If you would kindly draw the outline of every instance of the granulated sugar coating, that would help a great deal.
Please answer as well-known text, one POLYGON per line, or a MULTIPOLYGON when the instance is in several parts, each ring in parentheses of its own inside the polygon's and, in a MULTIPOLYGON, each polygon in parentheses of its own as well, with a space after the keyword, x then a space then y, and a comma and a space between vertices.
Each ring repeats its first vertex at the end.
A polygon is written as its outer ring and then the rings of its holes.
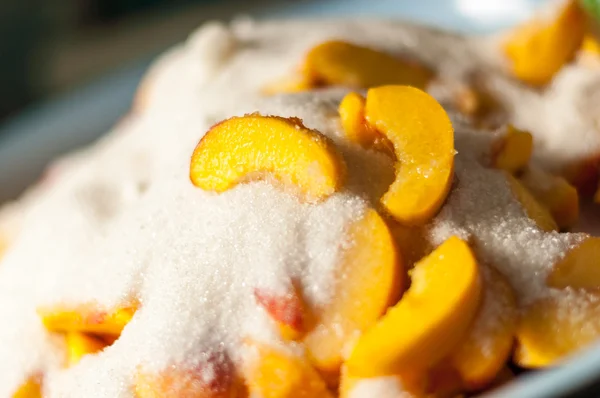
MULTIPOLYGON (((153 372, 185 366, 200 370, 206 382, 218 376, 219 369, 244 357, 243 340, 249 338, 276 346, 281 342, 274 323, 255 300, 255 289, 286 295, 297 282, 310 306, 329 303, 342 248, 351 244, 345 231, 371 207, 379 209, 379 200, 394 178, 394 165, 390 158, 347 142, 340 127, 337 108, 346 89, 334 89, 262 98, 261 87, 295 69, 310 46, 331 38, 343 39, 416 59, 439 72, 438 88, 447 82, 464 83, 474 71, 498 67, 480 41, 412 25, 384 21, 272 22, 258 24, 245 20, 226 26, 212 23, 193 34, 187 42, 172 50, 155 65, 141 88, 133 112, 100 142, 55 164, 49 177, 4 215, 0 214, 0 236, 10 229, 10 245, 0 265, 0 361, 0 397, 9 397, 29 377, 44 374, 44 397, 131 397, 136 370, 153 372), (343 190, 317 204, 304 203, 284 186, 265 181, 245 183, 218 195, 195 188, 188 179, 190 156, 201 137, 216 121, 253 112, 302 119, 305 125, 332 138, 348 165, 348 180, 343 190), (64 337, 46 332, 35 310, 39 308, 91 306, 108 311, 137 301, 141 306, 116 342, 99 354, 85 356, 77 365, 64 370, 64 337)), ((486 136, 470 127, 467 121, 452 114, 456 133, 455 184, 443 208, 428 227, 430 243, 438 244, 453 234, 470 241, 479 259, 497 268, 508 278, 522 305, 547 297, 571 300, 572 293, 561 294, 545 287, 545 279, 553 264, 571 247, 582 240, 583 234, 543 233, 525 214, 500 171, 489 169, 490 146, 502 131, 486 136)), ((533 130, 544 164, 557 152, 568 134, 575 157, 600 147, 600 137, 573 129, 572 121, 590 122, 588 113, 559 105, 569 77, 566 70, 549 93, 533 94, 511 81, 491 82, 508 110, 510 121, 533 130), (553 128, 548 134, 536 122, 553 128)), ((352 396, 370 396, 373 386, 360 381, 352 396)), ((389 383, 382 379, 373 384, 386 387, 389 383)))

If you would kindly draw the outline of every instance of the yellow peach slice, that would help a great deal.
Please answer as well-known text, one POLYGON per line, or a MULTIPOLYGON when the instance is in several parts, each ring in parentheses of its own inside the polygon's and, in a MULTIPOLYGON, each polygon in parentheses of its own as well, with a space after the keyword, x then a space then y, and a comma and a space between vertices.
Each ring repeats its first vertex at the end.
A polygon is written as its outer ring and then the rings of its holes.
POLYGON ((448 362, 459 374, 464 386, 471 390, 478 390, 492 382, 498 373, 503 367, 511 353, 515 337, 517 318, 517 310, 515 298, 511 287, 502 274, 488 266, 481 269, 483 278, 483 294, 482 301, 474 320, 462 343, 458 347, 448 358, 448 362))
POLYGON ((600 238, 596 237, 588 237, 566 253, 564 257, 555 264, 552 271, 548 277, 547 282, 549 286, 557 288, 565 288, 570 287, 576 289, 585 289, 596 290, 600 289, 600 268, 598 264, 600 253, 600 238))
POLYGON ((12 396, 12 398, 40 398, 42 397, 40 384, 34 379, 29 379, 23 384, 19 388, 12 396))
POLYGON ((254 294, 257 301, 269 314, 277 323, 282 337, 286 340, 296 340, 303 336, 304 330, 304 303, 297 290, 294 287, 291 291, 284 295, 278 295, 259 289, 255 289, 254 294))
POLYGON ((350 226, 348 233, 348 240, 352 244, 341 253, 341 262, 336 271, 337 283, 331 296, 331 302, 321 308, 315 308, 310 311, 315 318, 313 327, 307 334, 304 340, 310 360, 331 384, 336 384, 343 356, 358 334, 366 330, 376 322, 389 306, 397 300, 402 282, 402 265, 401 258, 395 247, 393 239, 385 223, 375 210, 370 209, 360 220, 350 226))
POLYGON ((516 129, 512 125, 508 125, 506 135, 496 142, 492 151, 492 163, 493 167, 507 171, 513 174, 523 169, 529 162, 533 149, 533 139, 530 133, 516 129))
POLYGON ((520 366, 527 368, 538 368, 557 364, 566 356, 579 351, 600 338, 600 296, 580 291, 571 291, 561 295, 540 300, 532 304, 525 309, 520 319, 517 329, 517 344, 513 360, 520 366))
POLYGON ((565 178, 553 175, 537 168, 528 167, 520 177, 520 180, 523 184, 533 195, 538 201, 548 209, 556 222, 559 228, 564 229, 569 228, 577 223, 579 216, 579 196, 576 188, 567 182, 565 178))
POLYGON ((394 149, 392 143, 385 137, 370 126, 365 119, 365 109, 366 101, 362 96, 352 91, 344 97, 339 106, 339 112, 341 123, 347 138, 351 141, 367 149, 374 149, 386 154, 395 159, 394 149))
POLYGON ((323 380, 318 373, 305 358, 262 345, 252 344, 256 351, 254 358, 244 365, 244 373, 250 396, 266 398, 284 398, 307 397, 322 398, 333 397, 323 380))
POLYGON ((539 18, 529 21, 513 30, 504 44, 504 51, 510 62, 513 74, 520 80, 533 85, 543 85, 549 82, 565 63, 571 60, 580 46, 585 32, 585 15, 579 5, 577 0, 567 0, 553 15, 546 18, 539 18))
POLYGON ((516 199, 520 202, 526 215, 535 222, 538 227, 543 230, 548 232, 553 231, 558 231, 558 227, 554 219, 546 207, 540 204, 520 181, 507 172, 504 173, 511 190, 516 199))
POLYGON ((307 78, 305 74, 298 73, 289 76, 285 76, 270 83, 264 86, 262 90, 265 95, 272 95, 282 93, 291 93, 305 91, 311 89, 314 85, 314 83, 311 79, 307 78))
POLYGON ((236 376, 233 364, 226 356, 219 359, 213 355, 209 360, 209 364, 202 364, 192 368, 182 365, 173 365, 157 373, 147 372, 140 368, 136 374, 134 390, 136 398, 238 398, 245 397, 242 386, 236 376), (208 370, 203 368, 209 366, 208 370))
POLYGON ((123 329, 132 318, 136 310, 136 306, 118 308, 111 311, 100 310, 97 306, 91 304, 81 306, 77 308, 46 307, 38 309, 38 313, 44 325, 49 331, 56 332, 82 332, 98 334, 119 335, 123 329))
POLYGON ((581 49, 582 51, 587 53, 596 55, 600 55, 600 44, 593 34, 589 33, 586 33, 584 37, 582 42, 581 49))
POLYGON ((401 223, 409 225, 423 224, 435 215, 445 200, 452 184, 454 157, 454 132, 450 119, 440 104, 428 94, 416 88, 405 86, 384 86, 370 89, 367 95, 365 115, 368 123, 390 140, 393 144, 398 161, 396 169, 396 178, 382 199, 383 204, 389 213, 401 223))
POLYGON ((416 265, 411 274, 413 283, 401 300, 392 308, 371 328, 360 337, 346 362, 349 372, 357 376, 366 377, 401 374, 430 369, 456 347, 465 335, 478 308, 481 290, 481 285, 477 261, 467 243, 456 237, 451 237, 416 265))
POLYGON ((299 119, 252 114, 242 117, 234 117, 221 122, 211 128, 201 140, 193 153, 190 170, 190 178, 194 185, 208 191, 222 192, 228 190, 244 179, 262 177, 266 174, 297 188, 301 193, 314 200, 324 199, 341 188, 345 178, 345 163, 332 142, 317 131, 306 128, 299 119))
POLYGON ((78 332, 68 332, 66 335, 66 342, 68 354, 67 357, 67 366, 72 366, 78 363, 83 356, 96 353, 102 351, 107 345, 103 340, 87 334, 78 332))
POLYGON ((304 71, 308 77, 313 79, 323 85, 340 85, 352 87, 366 88, 386 84, 404 84, 422 88, 426 86, 432 77, 432 72, 422 65, 403 59, 392 56, 386 53, 343 41, 332 40, 322 43, 311 49, 305 58, 304 71))

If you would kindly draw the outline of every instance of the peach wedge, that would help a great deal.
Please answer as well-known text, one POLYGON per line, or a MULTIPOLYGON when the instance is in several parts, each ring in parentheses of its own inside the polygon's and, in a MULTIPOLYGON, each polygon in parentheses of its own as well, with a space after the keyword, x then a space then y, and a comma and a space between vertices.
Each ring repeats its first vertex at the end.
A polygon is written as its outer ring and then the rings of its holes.
POLYGON ((136 310, 135 306, 118 308, 112 311, 99 310, 96 306, 90 304, 81 306, 77 308, 69 309, 58 307, 46 307, 38 309, 38 313, 44 325, 49 331, 56 332, 84 332, 98 334, 115 335, 119 335, 123 329, 132 318, 136 310))
POLYGON ((326 385, 318 373, 305 358, 263 345, 253 344, 253 348, 257 351, 252 361, 244 365, 244 373, 250 396, 266 398, 294 398, 298 397, 315 398, 328 398, 333 396, 328 390, 326 385))
POLYGON ((215 355, 209 356, 209 363, 190 367, 186 365, 173 365, 157 373, 153 372, 148 372, 143 369, 139 369, 135 377, 135 398, 237 398, 245 396, 241 384, 235 374, 234 366, 226 356, 219 359, 215 355), (209 375, 210 379, 205 378, 209 375))
POLYGON ((539 368, 558 364, 568 355, 576 353, 595 341, 600 337, 600 298, 597 294, 593 294, 582 291, 572 291, 568 293, 539 300, 524 309, 517 328, 517 344, 514 356, 514 362, 524 368, 539 368))
POLYGON ((83 356, 96 353, 102 351, 107 345, 107 343, 93 336, 78 332, 68 332, 66 335, 66 341, 68 354, 67 357, 67 366, 73 366, 79 362, 83 356))
POLYGON ((579 196, 576 188, 569 183, 566 179, 560 176, 556 176, 535 167, 528 167, 519 178, 525 187, 533 194, 536 199, 548 209, 558 225, 562 229, 566 229, 571 227, 577 223, 579 216, 579 196))
POLYGON ((492 163, 495 168, 504 170, 513 174, 523 169, 529 162, 533 149, 533 139, 530 133, 516 129, 512 125, 508 125, 506 135, 494 144, 492 157, 493 159, 492 163))
POLYGON ((428 94, 416 88, 405 86, 383 86, 368 90, 365 115, 368 123, 392 142, 398 162, 396 168, 396 178, 382 199, 383 206, 398 221, 407 225, 417 225, 425 223, 435 215, 444 202, 452 184, 454 159, 454 132, 450 119, 440 104, 428 94))
POLYGON ((299 119, 252 114, 242 117, 234 117, 221 122, 211 128, 198 144, 192 156, 190 170, 190 178, 195 186, 208 191, 222 192, 231 188, 243 180, 271 176, 293 188, 311 200, 322 200, 337 191, 343 186, 346 170, 344 161, 330 140, 318 132, 304 127, 299 119))
POLYGON ((536 18, 526 22, 510 33, 504 44, 504 52, 511 64, 512 73, 520 80, 533 85, 543 85, 549 82, 562 66, 573 58, 580 46, 584 37, 586 22, 585 14, 580 7, 577 0, 567 0, 550 16, 536 18))
POLYGON ((457 372, 462 380, 462 384, 470 390, 477 390, 489 385, 504 366, 511 353, 514 341, 517 321, 517 310, 516 301, 511 286, 501 273, 488 266, 482 266, 481 271, 483 282, 483 298, 474 320, 462 343, 458 347, 449 357, 448 361, 457 372))
POLYGON ((547 232, 558 231, 558 226, 547 208, 540 204, 523 184, 517 179, 507 172, 503 173, 513 194, 521 205, 526 215, 541 229, 547 232))
POLYGON ((322 43, 311 49, 306 57, 303 70, 305 74, 319 85, 336 85, 361 88, 366 88, 386 84, 404 84, 422 88, 426 86, 433 76, 432 72, 424 66, 408 60, 396 57, 380 51, 343 41, 334 40, 322 43))
POLYGON ((410 373, 429 370, 456 347, 464 337, 476 313, 481 293, 481 284, 478 265, 474 256, 467 243, 456 237, 451 237, 418 263, 411 272, 412 284, 401 300, 393 307, 372 327, 359 338, 346 363, 349 373, 361 377, 371 377, 410 373))
POLYGON ((17 389, 17 390, 12 396, 12 398, 40 398, 42 397, 40 384, 34 379, 29 379, 17 389))
POLYGON ((579 244, 567 252, 564 257, 555 264, 547 280, 547 284, 552 287, 559 288, 566 288, 596 290, 600 290, 600 269, 599 265, 600 245, 600 238, 596 237, 587 237, 579 244))
POLYGON ((397 300, 402 282, 402 268, 400 255, 396 250, 393 239, 385 223, 375 210, 368 210, 361 220, 350 226, 348 233, 348 240, 352 244, 342 252, 341 262, 336 272, 338 282, 331 296, 333 300, 323 307, 311 309, 315 319, 313 327, 307 334, 304 340, 309 357, 314 365, 326 378, 330 384, 335 384, 338 376, 344 353, 354 341, 357 333, 367 330, 378 320, 388 307, 397 300))
POLYGON ((304 333, 305 316, 304 303, 299 293, 295 287, 292 287, 291 291, 284 295, 279 295, 260 289, 254 289, 254 295, 257 303, 262 306, 265 310, 277 324, 279 328, 281 336, 286 340, 298 340, 304 333))

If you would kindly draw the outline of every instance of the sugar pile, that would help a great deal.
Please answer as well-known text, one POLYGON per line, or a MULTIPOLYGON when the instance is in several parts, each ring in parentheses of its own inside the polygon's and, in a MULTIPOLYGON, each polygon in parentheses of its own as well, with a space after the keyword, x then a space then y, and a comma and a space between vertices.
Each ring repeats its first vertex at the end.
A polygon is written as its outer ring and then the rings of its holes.
MULTIPOLYGON (((273 323, 253 299, 255 287, 284 294, 294 279, 298 281, 311 304, 328 302, 341 246, 347 244, 344 230, 370 206, 374 206, 393 178, 393 164, 385 157, 344 142, 337 117, 337 106, 344 90, 330 90, 260 99, 260 88, 294 68, 310 46, 329 38, 342 38, 416 58, 439 70, 443 79, 461 80, 487 61, 474 40, 407 24, 377 21, 252 23, 244 20, 229 27, 209 24, 163 58, 149 74, 137 102, 145 111, 132 114, 99 143, 58 166, 59 173, 45 188, 37 190, 20 215, 20 231, 0 265, 0 319, 6 327, 0 329, 0 397, 8 396, 30 375, 45 373, 45 393, 52 397, 131 397, 132 376, 137 366, 154 371, 182 361, 191 366, 227 355, 238 361, 240 340, 247 336, 277 344, 273 323), (212 124, 222 119, 254 111, 282 116, 300 117, 306 125, 332 137, 348 162, 349 180, 344 191, 317 205, 304 204, 280 189, 264 182, 241 185, 218 196, 194 188, 188 180, 189 159, 195 145, 212 124), (40 306, 95 303, 101 308, 113 308, 134 298, 142 305, 117 342, 98 355, 89 356, 68 370, 61 369, 64 349, 62 338, 45 332, 34 310, 40 306)), ((581 235, 542 233, 525 215, 501 174, 484 166, 490 143, 454 116, 457 133, 456 184, 444 208, 431 224, 430 239, 436 245, 452 234, 472 241, 479 257, 506 274, 524 304, 551 293, 542 285, 549 268, 566 249, 581 239, 581 235)), ((215 372, 208 363, 203 363, 207 379, 215 372)))

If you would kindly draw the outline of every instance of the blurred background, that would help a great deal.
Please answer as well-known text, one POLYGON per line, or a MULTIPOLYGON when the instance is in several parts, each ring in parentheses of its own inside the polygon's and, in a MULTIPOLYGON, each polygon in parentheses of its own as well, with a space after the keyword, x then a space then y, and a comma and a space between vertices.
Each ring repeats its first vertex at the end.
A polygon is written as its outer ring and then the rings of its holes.
POLYGON ((138 83, 151 61, 168 47, 186 38, 189 33, 205 21, 213 19, 228 20, 238 16, 250 16, 257 19, 318 17, 373 16, 408 19, 439 27, 477 34, 488 33, 509 26, 526 18, 545 0, 0 0, 0 201, 16 195, 40 174, 50 160, 60 154, 94 140, 113 125, 128 109, 138 83))

